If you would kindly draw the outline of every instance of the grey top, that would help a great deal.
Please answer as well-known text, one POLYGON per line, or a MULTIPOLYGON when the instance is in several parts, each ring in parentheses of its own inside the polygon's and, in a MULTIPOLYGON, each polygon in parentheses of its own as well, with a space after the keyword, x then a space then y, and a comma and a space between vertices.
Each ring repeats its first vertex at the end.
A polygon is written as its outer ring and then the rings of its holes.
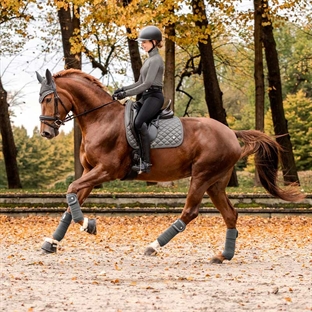
POLYGON ((162 87, 163 83, 163 79, 164 63, 162 58, 159 53, 157 48, 154 48, 149 54, 149 58, 146 59, 140 71, 140 76, 137 82, 133 84, 123 87, 126 92, 126 96, 130 96, 139 94, 146 90, 152 86, 158 86, 162 87))

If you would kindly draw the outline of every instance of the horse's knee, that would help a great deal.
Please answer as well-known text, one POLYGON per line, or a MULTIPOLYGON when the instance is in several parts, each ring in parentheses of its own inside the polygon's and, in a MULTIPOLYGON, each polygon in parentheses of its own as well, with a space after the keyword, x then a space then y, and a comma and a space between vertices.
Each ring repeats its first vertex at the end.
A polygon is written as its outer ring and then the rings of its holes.
POLYGON ((76 187, 75 187, 73 182, 68 186, 67 193, 77 193, 77 191, 76 187))

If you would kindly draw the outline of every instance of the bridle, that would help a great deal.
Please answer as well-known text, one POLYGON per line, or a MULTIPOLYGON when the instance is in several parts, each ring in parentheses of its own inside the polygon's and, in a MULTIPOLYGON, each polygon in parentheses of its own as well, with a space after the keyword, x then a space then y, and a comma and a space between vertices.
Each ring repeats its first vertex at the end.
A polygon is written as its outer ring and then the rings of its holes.
POLYGON ((51 127, 56 130, 58 130, 62 124, 63 125, 64 125, 66 121, 60 119, 60 116, 58 108, 59 102, 60 102, 64 109, 66 113, 67 116, 69 112, 69 110, 68 112, 63 102, 59 96, 54 85, 52 85, 51 88, 52 89, 47 92, 49 92, 48 94, 54 93, 54 112, 53 116, 50 116, 40 115, 39 118, 41 122, 51 127), (52 122, 52 123, 49 122, 53 121, 52 122))
POLYGON ((69 112, 66 108, 63 102, 59 96, 56 89, 55 85, 54 83, 50 85, 50 90, 46 91, 47 95, 53 93, 54 95, 54 111, 53 116, 50 116, 40 115, 39 118, 41 122, 51 127, 56 130, 58 130, 59 129, 61 125, 65 125, 65 123, 74 119, 80 116, 82 116, 101 108, 111 104, 117 101, 118 100, 113 99, 113 101, 106 103, 85 111, 82 113, 75 115, 73 114, 69 115, 70 110, 69 112), (59 103, 62 105, 66 113, 67 117, 63 120, 60 119, 59 108, 58 110, 59 103))

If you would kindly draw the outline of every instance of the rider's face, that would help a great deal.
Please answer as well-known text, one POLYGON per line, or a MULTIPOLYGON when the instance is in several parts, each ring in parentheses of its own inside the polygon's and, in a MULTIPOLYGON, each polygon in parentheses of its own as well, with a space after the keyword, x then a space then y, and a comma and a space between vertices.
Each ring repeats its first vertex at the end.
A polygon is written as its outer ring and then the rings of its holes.
POLYGON ((151 41, 149 40, 145 40, 141 41, 141 46, 145 52, 146 52, 150 51, 153 47, 153 45, 151 41))

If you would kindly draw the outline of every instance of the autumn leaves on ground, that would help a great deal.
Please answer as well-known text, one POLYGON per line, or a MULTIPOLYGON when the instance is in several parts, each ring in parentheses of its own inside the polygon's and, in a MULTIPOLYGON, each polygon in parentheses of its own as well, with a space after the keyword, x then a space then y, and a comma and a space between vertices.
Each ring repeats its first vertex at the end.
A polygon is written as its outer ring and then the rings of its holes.
POLYGON ((159 215, 155 216, 109 216, 97 217, 98 235, 93 236, 80 232, 78 225, 72 225, 61 245, 57 254, 42 255, 40 249, 44 237, 52 235, 60 218, 44 217, 13 218, 4 216, 0 217, 1 269, 0 290, 1 294, 0 311, 192 311, 312 311, 311 269, 312 265, 312 234, 311 230, 312 218, 300 216, 278 218, 240 217, 238 223, 239 234, 235 256, 230 262, 226 261, 221 265, 213 265, 208 263, 213 255, 223 249, 226 231, 222 218, 202 215, 189 225, 185 231, 179 235, 152 257, 143 256, 145 247, 151 242, 176 219, 178 215, 159 215))

